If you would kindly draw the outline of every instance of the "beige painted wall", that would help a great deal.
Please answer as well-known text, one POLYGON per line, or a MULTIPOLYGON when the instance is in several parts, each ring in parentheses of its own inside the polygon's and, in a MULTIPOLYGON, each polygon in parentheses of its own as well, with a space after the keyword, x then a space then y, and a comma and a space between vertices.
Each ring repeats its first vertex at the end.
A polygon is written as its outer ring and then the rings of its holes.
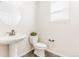
POLYGON ((47 44, 49 51, 50 49, 53 53, 53 51, 59 53, 63 54, 61 55, 70 56, 79 56, 79 2, 77 1, 75 2, 74 0, 72 3, 71 1, 70 8, 70 20, 68 21, 64 21, 54 22, 54 23, 50 21, 49 5, 49 2, 37 2, 39 3, 37 9, 38 7, 37 20, 37 32, 38 32, 40 36, 40 40, 45 43, 47 44), (54 38, 55 42, 53 43, 52 43, 47 40, 51 37, 54 38))
POLYGON ((0 57, 4 57, 5 56, 6 57, 10 55, 8 53, 9 51, 8 47, 9 49, 8 45, 4 45, 0 44, 0 57))

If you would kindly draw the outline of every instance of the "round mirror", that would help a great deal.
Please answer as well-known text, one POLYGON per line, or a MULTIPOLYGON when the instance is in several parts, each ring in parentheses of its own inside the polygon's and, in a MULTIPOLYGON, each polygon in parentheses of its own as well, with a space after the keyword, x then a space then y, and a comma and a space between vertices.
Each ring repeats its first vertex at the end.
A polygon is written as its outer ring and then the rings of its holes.
POLYGON ((4 23, 8 25, 14 26, 18 24, 20 22, 21 18, 21 14, 19 8, 15 5, 9 2, 1 2, 0 5, 0 18, 2 21, 4 23))

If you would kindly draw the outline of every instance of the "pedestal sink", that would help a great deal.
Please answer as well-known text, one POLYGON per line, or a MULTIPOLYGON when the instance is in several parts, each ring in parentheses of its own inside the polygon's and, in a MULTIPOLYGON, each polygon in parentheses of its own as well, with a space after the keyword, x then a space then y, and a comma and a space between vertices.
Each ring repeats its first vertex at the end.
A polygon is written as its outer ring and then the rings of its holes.
POLYGON ((4 35, 0 36, 0 44, 10 45, 9 46, 9 56, 12 57, 17 57, 17 47, 16 43, 21 41, 22 40, 26 38, 26 35, 25 34, 17 33, 15 33, 17 34, 12 36, 6 35, 2 36, 4 35))
MULTIPOLYGON (((14 1, 16 2, 12 1, 14 2, 10 1, 4 1, 6 2, 1 2, 0 5, 0 19, 2 22, 2 23, 7 25, 11 27, 11 28, 15 28, 16 26, 17 25, 18 25, 21 19, 21 9, 20 11, 21 7, 18 5, 24 4, 20 2, 18 2, 14 1)), ((17 41, 18 42, 22 40, 27 36, 25 35, 20 33, 16 33, 16 34, 11 36, 7 35, 0 35, 0 44, 4 44, 9 45, 9 56, 13 56, 11 57, 16 56, 17 56, 17 45, 15 45, 17 41)), ((5 28, 5 30, 6 30, 6 29, 5 28)))

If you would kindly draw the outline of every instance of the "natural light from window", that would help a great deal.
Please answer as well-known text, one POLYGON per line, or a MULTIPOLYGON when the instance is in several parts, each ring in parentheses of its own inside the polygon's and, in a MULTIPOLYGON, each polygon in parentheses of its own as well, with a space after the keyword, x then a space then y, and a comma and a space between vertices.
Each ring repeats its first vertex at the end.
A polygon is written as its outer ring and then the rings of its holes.
POLYGON ((68 20, 69 20, 69 2, 65 1, 52 1, 50 5, 50 8, 51 20, 52 21, 54 22, 55 21, 68 20))

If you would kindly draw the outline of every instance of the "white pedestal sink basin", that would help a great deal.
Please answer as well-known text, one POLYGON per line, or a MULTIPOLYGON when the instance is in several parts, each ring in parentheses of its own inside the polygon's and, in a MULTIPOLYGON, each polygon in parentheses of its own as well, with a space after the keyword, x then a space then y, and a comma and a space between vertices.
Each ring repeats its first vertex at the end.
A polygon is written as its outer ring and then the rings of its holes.
POLYGON ((19 41, 24 39, 26 36, 26 35, 18 33, 15 34, 17 35, 10 36, 8 35, 0 36, 0 44, 10 44, 15 43, 19 41))
POLYGON ((12 57, 17 57, 17 47, 16 43, 21 41, 22 40, 26 38, 26 35, 25 34, 17 33, 13 36, 5 35, 4 36, 0 36, 0 44, 4 44, 7 45, 8 43, 9 47, 9 56, 12 57))

